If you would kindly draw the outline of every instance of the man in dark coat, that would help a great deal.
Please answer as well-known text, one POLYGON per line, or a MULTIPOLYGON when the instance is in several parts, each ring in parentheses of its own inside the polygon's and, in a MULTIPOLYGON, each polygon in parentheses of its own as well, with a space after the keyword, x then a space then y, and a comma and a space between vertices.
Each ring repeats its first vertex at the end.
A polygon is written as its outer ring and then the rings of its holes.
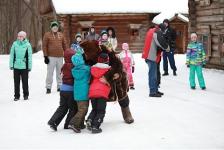
POLYGON ((167 40, 170 47, 170 51, 168 52, 163 52, 163 69, 164 71, 163 76, 169 75, 168 70, 168 61, 169 59, 170 66, 173 71, 173 75, 177 76, 176 71, 177 69, 175 64, 174 53, 176 46, 175 47, 176 41, 175 43, 176 38, 176 34, 175 30, 170 27, 169 20, 167 19, 166 18, 163 22, 164 26, 165 24, 165 30, 164 28, 163 33, 166 39, 167 40))

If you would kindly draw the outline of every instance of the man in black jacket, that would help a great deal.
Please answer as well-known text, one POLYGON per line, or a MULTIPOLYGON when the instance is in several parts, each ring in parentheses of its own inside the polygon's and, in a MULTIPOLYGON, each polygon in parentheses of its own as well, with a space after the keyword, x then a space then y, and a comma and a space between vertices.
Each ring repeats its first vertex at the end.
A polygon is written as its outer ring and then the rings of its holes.
POLYGON ((167 40, 170 47, 170 51, 169 52, 165 52, 164 50, 163 55, 163 69, 164 71, 163 76, 169 75, 168 70, 168 61, 169 59, 170 66, 173 71, 173 75, 177 76, 176 71, 177 69, 175 63, 174 55, 174 51, 176 47, 175 44, 176 44, 175 39, 176 41, 176 34, 175 30, 170 27, 169 24, 169 20, 167 19, 166 18, 163 22, 163 23, 166 27, 163 32, 165 36, 166 40, 167 40))

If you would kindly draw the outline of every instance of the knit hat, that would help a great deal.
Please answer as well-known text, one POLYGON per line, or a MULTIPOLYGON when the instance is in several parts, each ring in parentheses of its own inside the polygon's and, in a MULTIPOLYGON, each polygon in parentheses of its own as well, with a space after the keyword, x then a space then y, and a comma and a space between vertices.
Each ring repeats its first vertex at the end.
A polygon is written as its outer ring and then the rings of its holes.
POLYGON ((78 36, 79 37, 81 38, 83 36, 79 33, 78 32, 75 36, 75 40, 78 36))
POLYGON ((106 30, 102 30, 100 34, 101 36, 105 34, 109 35, 108 34, 106 30))
POLYGON ((50 24, 50 28, 54 27, 55 26, 59 27, 59 23, 56 21, 52 21, 50 24))
POLYGON ((101 53, 98 57, 97 63, 98 62, 99 63, 101 63, 109 64, 109 57, 107 53, 101 53))

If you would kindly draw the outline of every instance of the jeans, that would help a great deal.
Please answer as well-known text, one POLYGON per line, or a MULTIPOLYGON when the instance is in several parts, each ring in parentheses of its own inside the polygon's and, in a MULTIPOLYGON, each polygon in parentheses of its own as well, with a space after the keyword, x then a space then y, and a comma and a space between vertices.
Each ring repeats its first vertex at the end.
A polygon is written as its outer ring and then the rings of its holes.
POLYGON ((156 94, 158 92, 157 77, 157 63, 153 61, 149 60, 146 60, 146 62, 148 66, 149 70, 148 75, 148 82, 150 94, 156 94))

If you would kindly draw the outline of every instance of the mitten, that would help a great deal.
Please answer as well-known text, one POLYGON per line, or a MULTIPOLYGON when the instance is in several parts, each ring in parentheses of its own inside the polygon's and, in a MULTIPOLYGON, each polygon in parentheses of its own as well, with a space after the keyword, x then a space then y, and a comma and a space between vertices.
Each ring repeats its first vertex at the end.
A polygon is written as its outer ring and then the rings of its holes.
POLYGON ((135 68, 136 67, 132 66, 132 73, 134 73, 135 68))
POLYGON ((45 64, 49 64, 49 60, 48 56, 44 56, 44 60, 45 64))

